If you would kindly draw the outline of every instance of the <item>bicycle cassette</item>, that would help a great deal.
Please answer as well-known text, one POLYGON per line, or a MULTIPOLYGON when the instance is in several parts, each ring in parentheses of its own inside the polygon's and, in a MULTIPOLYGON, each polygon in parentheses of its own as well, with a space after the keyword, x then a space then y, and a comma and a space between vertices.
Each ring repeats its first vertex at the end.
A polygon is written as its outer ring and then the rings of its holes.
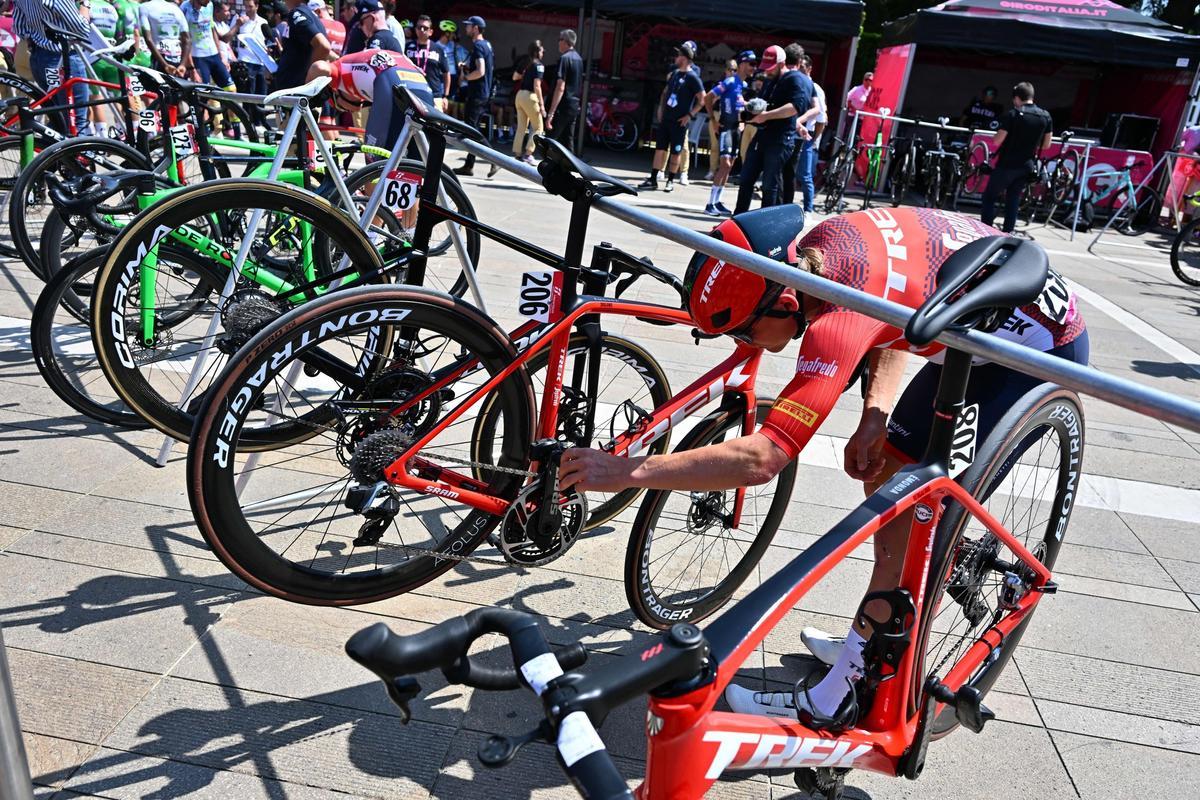
POLYGON ((511 563, 526 566, 536 566, 555 560, 568 550, 581 532, 588 517, 587 501, 583 494, 572 491, 568 494, 552 493, 558 502, 554 509, 541 508, 539 503, 542 493, 542 480, 535 480, 522 489, 502 519, 497 543, 505 559, 511 563), (547 520, 546 514, 553 514, 555 519, 547 520), (550 533, 541 532, 548 528, 550 533))

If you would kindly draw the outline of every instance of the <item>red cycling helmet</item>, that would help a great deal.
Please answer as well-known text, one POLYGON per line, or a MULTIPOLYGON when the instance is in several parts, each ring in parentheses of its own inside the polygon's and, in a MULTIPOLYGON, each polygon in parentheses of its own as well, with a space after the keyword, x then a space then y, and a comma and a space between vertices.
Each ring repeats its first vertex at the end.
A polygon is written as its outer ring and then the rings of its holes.
MULTIPOLYGON (((688 265, 684 279, 687 308, 700 331, 712 335, 728 334, 748 342, 748 329, 771 309, 782 292, 784 286, 734 264, 697 252, 688 265)), ((712 230, 712 235, 728 243, 784 263, 796 263, 796 244, 803 226, 803 213, 799 206, 787 204, 743 213, 721 223, 712 230)))

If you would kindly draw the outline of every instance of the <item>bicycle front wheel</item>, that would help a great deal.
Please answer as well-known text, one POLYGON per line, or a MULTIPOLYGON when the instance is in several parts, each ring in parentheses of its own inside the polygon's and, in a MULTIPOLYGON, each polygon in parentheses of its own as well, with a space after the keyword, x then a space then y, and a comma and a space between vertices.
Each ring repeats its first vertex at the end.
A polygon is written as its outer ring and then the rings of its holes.
MULTIPOLYGON (((461 298, 468 291, 468 283, 461 260, 453 244, 450 229, 451 222, 436 223, 431 232, 423 286, 461 298)), ((390 212, 382 208, 368 233, 382 251, 383 261, 390 267, 398 259, 406 258, 415 228, 419 205, 406 211, 390 212)), ((382 176, 386 162, 378 161, 360 168, 346 178, 346 185, 356 205, 355 213, 360 215, 382 176)), ((454 176, 447 172, 442 178, 441 184, 448 209, 470 219, 476 219, 476 213, 464 189, 454 176)), ((478 230, 457 226, 465 246, 466 254, 474 268, 478 268, 481 246, 481 237, 478 230)), ((414 176, 423 183, 426 167, 419 161, 401 160, 395 169, 414 176)), ((336 202, 334 192, 327 195, 336 202)))
MULTIPOLYGON (((346 253, 357 272, 346 282, 382 282, 382 265, 372 245, 345 213, 312 193, 278 183, 243 179, 226 179, 183 190, 156 203, 121 231, 96 279, 91 308, 93 337, 101 367, 124 402, 162 433, 186 442, 192 429, 194 410, 227 359, 257 332, 295 304, 328 293, 335 285, 320 282, 346 253), (181 250, 210 265, 220 280, 202 280, 170 256, 181 250), (244 245, 249 255, 230 292, 225 291, 235 255, 244 245), (262 219, 252 240, 244 244, 249 223, 257 215, 262 219)), ((259 447, 266 448, 311 436, 311 429, 284 421, 260 432, 259 447)), ((329 409, 312 409, 319 420, 329 409)))
POLYGON ((454 567, 482 542, 502 517, 462 502, 460 491, 417 492, 389 482, 387 470, 403 456, 406 473, 511 501, 527 477, 534 404, 527 376, 519 369, 490 393, 499 410, 495 464, 472 464, 469 445, 477 404, 452 421, 445 418, 471 390, 509 367, 517 355, 504 334, 478 310, 447 295, 401 286, 351 288, 296 309, 257 335, 227 366, 201 410, 187 460, 188 490, 197 525, 218 557, 238 576, 265 592, 295 602, 326 605, 362 604, 412 590, 454 567), (280 417, 305 424, 308 410, 312 403, 334 405, 340 412, 313 428, 311 439, 252 461, 244 457, 246 433, 280 417), (364 369, 353 366, 372 351, 382 356, 364 369), (365 508, 352 498, 361 490, 375 493, 365 508), (433 436, 418 452, 409 452, 416 438, 433 436))
POLYGON ((987 142, 983 141, 977 141, 970 148, 967 161, 967 172, 963 184, 964 191, 970 194, 980 194, 986 185, 987 177, 981 168, 989 162, 991 155, 987 142))
MULTIPOLYGON (((9 198, 8 217, 15 250, 24 263, 44 280, 49 280, 52 273, 45 272, 38 237, 53 207, 47 191, 47 176, 51 175, 61 180, 69 180, 86 174, 128 169, 149 171, 153 165, 143 153, 123 142, 103 137, 81 137, 62 141, 43 150, 19 175, 9 198)), ((106 200, 106 206, 120 206, 122 198, 106 200)), ((60 264, 79 254, 74 252, 56 263, 60 264)))
POLYGON ((614 114, 603 125, 600 140, 608 149, 616 151, 628 151, 638 143, 639 129, 633 118, 625 114, 614 114))
POLYGON ((1144 188, 1137 197, 1136 202, 1130 203, 1118 211, 1117 218, 1113 225, 1120 233, 1129 236, 1138 236, 1152 229, 1157 223, 1161 210, 1161 200, 1156 192, 1144 188))
MULTIPOLYGON (((760 486, 745 487, 739 525, 733 528, 739 489, 719 491, 649 491, 644 497, 628 542, 625 564, 625 588, 628 602, 640 620, 652 628, 665 629, 680 621, 694 623, 721 609, 750 574, 773 539, 791 498, 797 466, 794 460, 772 480, 760 486)), ((681 442, 676 452, 704 447, 740 437, 743 431, 743 409, 722 409, 707 416, 681 442)), ((759 399, 756 409, 756 421, 765 419, 773 403, 759 399)))
POLYGON ((1185 225, 1176 236, 1172 244, 1171 255, 1171 264, 1174 274, 1184 283, 1191 286, 1200 286, 1200 215, 1185 225))
MULTIPOLYGON (((1069 390, 1045 383, 1022 396, 996 426, 979 451, 976 459, 957 480, 1043 565, 1051 570, 1059 553, 1079 486, 1085 433, 1083 413, 1077 396, 1069 390)), ((950 685, 952 692, 967 684, 986 694, 999 677, 1032 617, 1032 612, 1005 638, 999 642, 992 628, 1009 613, 1001 594, 1008 588, 1021 595, 1029 591, 1032 574, 1010 550, 957 502, 950 501, 939 524, 924 607, 928 610, 919 639, 923 663, 918 663, 915 687, 922 687, 927 677, 935 676, 943 681, 976 641, 987 641, 995 650, 974 673, 950 685)), ((958 726, 954 709, 946 707, 932 720, 931 737, 942 737, 958 726)))

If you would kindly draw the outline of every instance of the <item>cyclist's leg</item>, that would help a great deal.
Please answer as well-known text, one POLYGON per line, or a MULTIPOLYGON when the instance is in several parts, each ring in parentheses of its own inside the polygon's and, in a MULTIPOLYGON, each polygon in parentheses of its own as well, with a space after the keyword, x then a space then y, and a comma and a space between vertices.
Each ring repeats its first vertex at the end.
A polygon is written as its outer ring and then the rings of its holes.
POLYGON ((528 107, 532 92, 522 89, 517 94, 515 98, 515 105, 517 113, 517 118, 513 141, 512 152, 515 158, 521 158, 524 154, 524 146, 531 117, 528 107))
POLYGON ((1024 189, 1028 181, 1028 175, 1024 168, 1020 168, 1008 184, 1005 196, 1005 214, 1003 232, 1010 233, 1014 230, 1024 189))
POLYGON ((774 144, 766 148, 763 153, 762 180, 762 207, 769 207, 781 203, 782 181, 786 165, 790 162, 795 145, 794 141, 774 144))
MULTIPOLYGON (((887 440, 884 449, 885 464, 878 478, 863 485, 868 496, 889 481, 899 469, 920 460, 929 437, 931 424, 930 405, 940 380, 941 365, 927 363, 906 387, 889 420, 887 440)), ((994 364, 973 367, 964 407, 978 406, 976 441, 984 441, 1014 402, 1039 383, 1040 379, 994 364)), ((854 624, 848 633, 842 649, 829 672, 821 681, 806 690, 802 702, 811 703, 810 710, 826 717, 836 714, 846 698, 848 687, 863 673, 862 651, 872 632, 869 625, 854 624)), ((900 580, 913 515, 909 512, 886 524, 874 537, 875 565, 866 593, 895 589, 900 580)), ((1085 329, 1075 340, 1050 350, 1049 354, 1086 365, 1089 353, 1088 335, 1085 329)), ((867 614, 874 617, 888 609, 868 609, 867 614)), ((746 710, 754 711, 747 702, 746 710)))

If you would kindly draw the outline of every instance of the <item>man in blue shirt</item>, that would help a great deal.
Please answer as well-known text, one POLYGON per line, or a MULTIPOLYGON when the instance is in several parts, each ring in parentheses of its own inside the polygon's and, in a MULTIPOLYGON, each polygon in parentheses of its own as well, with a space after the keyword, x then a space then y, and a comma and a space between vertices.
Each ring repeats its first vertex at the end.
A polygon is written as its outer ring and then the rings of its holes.
POLYGON ((438 25, 439 35, 435 45, 443 51, 447 65, 447 72, 450 79, 447 91, 447 100, 453 99, 458 87, 457 75, 456 46, 454 39, 457 30, 457 24, 450 20, 442 20, 438 25))
POLYGON ((801 45, 794 43, 784 48, 773 46, 767 48, 759 67, 774 83, 764 93, 768 102, 768 110, 748 121, 760 127, 748 150, 741 174, 735 214, 748 210, 752 199, 755 182, 762 176, 762 208, 780 204, 783 171, 795 148, 797 117, 812 107, 813 81, 798 68, 804 53, 801 45))
MULTIPOLYGON (((494 83, 494 55, 491 45, 484 37, 486 25, 484 19, 478 16, 473 16, 463 21, 464 31, 473 43, 464 69, 467 85, 465 121, 473 127, 479 127, 481 117, 489 109, 494 83)), ((473 154, 468 154, 463 165, 453 171, 459 175, 472 175, 475 158, 473 154)), ((488 177, 494 176, 499 168, 492 164, 488 177)))
POLYGON ((282 53, 275 76, 275 86, 276 90, 293 88, 303 84, 310 65, 315 62, 326 60, 331 52, 331 46, 325 32, 323 24, 310 8, 299 0, 287 0, 289 11, 285 18, 288 24, 288 37, 283 41, 282 53))
MULTIPOLYGON (((86 40, 90 35, 90 27, 72 0, 17 0, 13 9, 13 29, 16 34, 30 43, 30 67, 36 82, 47 91, 63 83, 66 79, 61 73, 62 50, 59 42, 51 38, 47 30, 47 24, 67 30, 86 40)), ((73 86, 72 99, 75 106, 72 113, 77 132, 84 135, 90 132, 88 109, 85 105, 90 96, 88 84, 78 83, 73 86)), ((86 77, 86 67, 81 56, 73 52, 68 61, 69 75, 75 77, 86 77)))
POLYGON ((728 75, 710 91, 705 100, 708 113, 717 120, 717 137, 714 145, 719 154, 720 161, 713 178, 713 184, 705 213, 711 216, 728 215, 732 213, 721 201, 722 194, 738 152, 740 137, 740 116, 745 105, 744 94, 746 87, 754 72, 757 58, 753 51, 747 50, 740 52, 736 61, 731 61, 727 67, 728 75))

